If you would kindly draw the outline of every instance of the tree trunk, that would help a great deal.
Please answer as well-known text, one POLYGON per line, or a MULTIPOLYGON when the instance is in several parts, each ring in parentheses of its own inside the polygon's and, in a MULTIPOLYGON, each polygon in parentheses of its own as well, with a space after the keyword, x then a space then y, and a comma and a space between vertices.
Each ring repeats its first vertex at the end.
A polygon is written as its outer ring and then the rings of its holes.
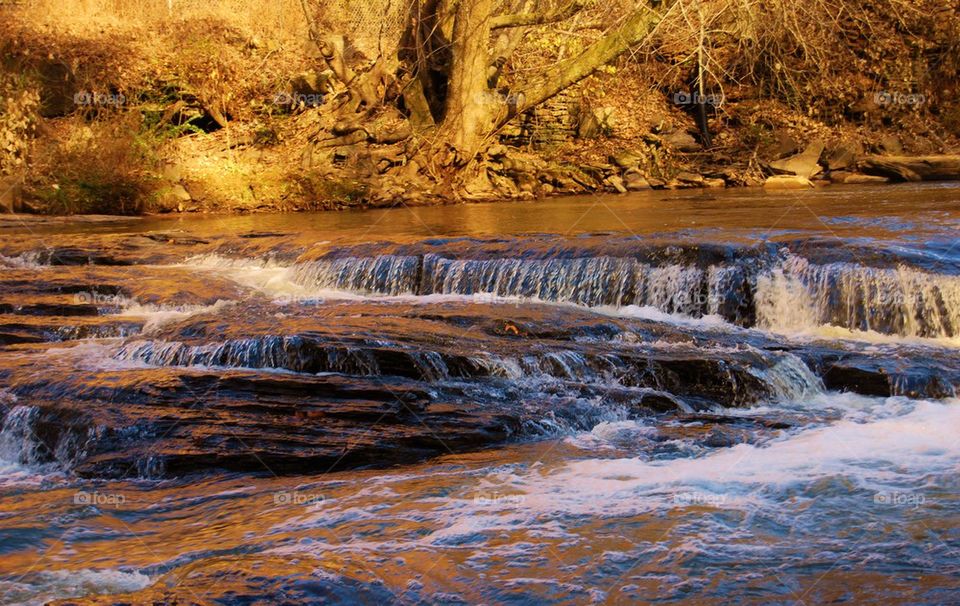
POLYGON ((460 162, 469 162, 481 148, 484 140, 494 129, 498 104, 492 99, 487 85, 489 68, 491 64, 488 47, 491 30, 490 24, 493 0, 461 0, 455 17, 452 41, 452 62, 449 75, 449 86, 442 131, 445 141, 456 150, 460 162))
POLYGON ((865 174, 884 176, 900 181, 925 181, 956 180, 960 179, 960 156, 955 155, 921 156, 913 157, 891 156, 872 156, 859 161, 859 167, 865 174))

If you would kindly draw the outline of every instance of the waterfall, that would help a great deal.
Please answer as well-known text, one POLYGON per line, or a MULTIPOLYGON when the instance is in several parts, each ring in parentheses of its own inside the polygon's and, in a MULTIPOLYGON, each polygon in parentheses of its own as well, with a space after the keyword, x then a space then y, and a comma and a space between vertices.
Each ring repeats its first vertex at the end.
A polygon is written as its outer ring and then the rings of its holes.
POLYGON ((340 290, 361 294, 377 294, 390 295, 413 294, 417 292, 420 264, 420 256, 404 256, 382 255, 375 257, 350 257, 319 261, 297 265, 294 274, 294 281, 299 284, 324 289, 340 290))
POLYGON ((151 341, 133 341, 122 346, 114 356, 117 360, 134 361, 155 366, 196 366, 264 369, 280 369, 308 373, 332 372, 370 376, 381 374, 377 362, 368 350, 338 346, 321 346, 298 336, 266 336, 267 337, 230 340, 225 342, 200 345, 189 345, 179 342, 151 341))
POLYGON ((791 255, 779 266, 758 278, 756 296, 758 325, 771 329, 807 329, 827 324, 849 329, 894 334, 906 337, 960 337, 960 277, 932 274, 900 265, 895 268, 875 268, 847 263, 816 265, 801 257, 791 255))
MULTIPOLYGON (((960 336, 960 277, 926 272, 905 266, 881 268, 846 262, 817 265, 802 257, 785 251, 780 256, 760 258, 753 256, 701 265, 676 263, 656 264, 626 257, 603 256, 533 259, 516 257, 456 259, 432 253, 395 255, 333 257, 281 267, 268 263, 251 264, 255 275, 234 276, 240 281, 275 295, 291 292, 346 292, 364 296, 487 295, 491 297, 572 304, 587 307, 651 307, 663 313, 695 318, 714 315, 734 324, 784 332, 805 332, 824 326, 918 338, 952 338, 960 336)), ((241 273, 236 261, 204 260, 205 265, 236 274, 241 273)))
POLYGON ((772 366, 762 370, 754 369, 754 374, 768 385, 776 398, 789 401, 801 401, 806 400, 825 391, 822 380, 814 374, 802 360, 793 354, 785 353, 780 356, 772 366))
POLYGON ((604 257, 571 259, 526 260, 522 259, 460 260, 445 259, 435 255, 426 255, 424 263, 424 292, 440 294, 491 294, 502 297, 518 297, 591 306, 629 304, 634 300, 637 282, 641 279, 642 266, 633 260, 604 257))
POLYGON ((3 425, 0 431, 0 460, 23 465, 41 463, 40 451, 43 447, 34 436, 34 429, 40 410, 34 406, 22 406, 18 405, 11 409, 3 420, 3 425))

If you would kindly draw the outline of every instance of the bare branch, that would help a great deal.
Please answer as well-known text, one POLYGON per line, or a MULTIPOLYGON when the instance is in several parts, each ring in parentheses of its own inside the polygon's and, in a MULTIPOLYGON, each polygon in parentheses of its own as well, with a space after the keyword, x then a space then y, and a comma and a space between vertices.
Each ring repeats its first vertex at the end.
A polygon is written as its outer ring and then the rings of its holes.
POLYGON ((502 15, 495 17, 491 20, 491 29, 495 29, 525 27, 548 24, 565 20, 571 18, 583 9, 586 4, 581 0, 575 0, 563 8, 553 13, 540 14, 536 13, 523 13, 502 15))
POLYGON ((618 28, 590 46, 578 56, 560 63, 545 71, 528 86, 514 95, 521 100, 500 122, 500 127, 518 114, 538 105, 587 77, 600 67, 611 63, 635 45, 646 39, 660 21, 662 17, 661 13, 641 5, 618 28))

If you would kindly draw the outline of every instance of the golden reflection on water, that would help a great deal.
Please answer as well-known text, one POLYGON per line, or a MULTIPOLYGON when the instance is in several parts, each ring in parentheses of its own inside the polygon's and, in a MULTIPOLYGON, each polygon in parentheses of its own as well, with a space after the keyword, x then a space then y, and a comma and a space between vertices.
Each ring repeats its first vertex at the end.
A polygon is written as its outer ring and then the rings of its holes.
POLYGON ((106 224, 34 226, 4 231, 36 233, 167 230, 180 229, 202 236, 276 232, 301 235, 305 244, 312 244, 322 239, 337 243, 457 236, 498 236, 537 233, 574 234, 608 232, 645 236, 660 233, 704 231, 722 240, 755 241, 758 236, 775 238, 799 230, 837 237, 888 238, 905 231, 917 239, 960 227, 960 185, 952 183, 937 184, 905 184, 882 187, 827 187, 805 192, 770 193, 756 189, 654 191, 615 196, 574 196, 536 201, 362 210, 337 212, 254 215, 180 215, 106 224))

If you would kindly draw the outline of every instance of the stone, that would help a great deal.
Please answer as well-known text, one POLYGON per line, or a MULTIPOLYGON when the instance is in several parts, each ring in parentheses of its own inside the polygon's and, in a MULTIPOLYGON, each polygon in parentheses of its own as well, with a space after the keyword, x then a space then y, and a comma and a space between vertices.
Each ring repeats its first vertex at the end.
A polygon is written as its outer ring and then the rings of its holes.
POLYGON ((726 181, 721 178, 704 178, 703 182, 703 186, 707 188, 715 188, 717 189, 726 187, 726 181))
POLYGON ((643 174, 636 170, 630 170, 625 173, 624 178, 624 185, 628 191, 642 191, 651 189, 651 185, 643 175, 643 174))
POLYGON ((577 133, 579 138, 586 139, 596 138, 600 136, 608 136, 612 134, 616 125, 615 108, 607 106, 596 109, 587 113, 585 117, 582 119, 577 133))
POLYGON ((625 150, 609 156, 609 160, 611 163, 624 170, 637 169, 644 158, 637 151, 625 150))
POLYGON ((681 171, 676 176, 676 180, 685 185, 703 186, 704 182, 703 176, 695 173, 681 171))
POLYGON ((691 134, 685 131, 678 131, 663 137, 663 141, 670 147, 677 151, 684 153, 694 153, 702 150, 702 147, 691 134))
POLYGON ((177 183, 161 193, 157 198, 154 209, 158 212, 182 212, 192 201, 192 197, 182 184, 177 183))
POLYGON ((801 153, 782 160, 775 161, 770 163, 770 167, 775 174, 800 176, 809 179, 823 170, 819 164, 819 160, 825 148, 825 144, 820 140, 815 140, 808 145, 801 153))
POLYGON ((857 145, 845 143, 841 143, 835 147, 829 155, 826 164, 827 168, 831 171, 844 170, 854 166, 858 156, 862 154, 862 149, 857 145))
POLYGON ((611 175, 604 180, 605 184, 611 187, 619 193, 622 194, 627 193, 627 189, 625 185, 624 180, 619 176, 615 175, 611 175))
POLYGON ((779 190, 784 190, 807 189, 814 187, 813 183, 806 177, 794 175, 775 175, 766 179, 763 185, 764 189, 779 190))

